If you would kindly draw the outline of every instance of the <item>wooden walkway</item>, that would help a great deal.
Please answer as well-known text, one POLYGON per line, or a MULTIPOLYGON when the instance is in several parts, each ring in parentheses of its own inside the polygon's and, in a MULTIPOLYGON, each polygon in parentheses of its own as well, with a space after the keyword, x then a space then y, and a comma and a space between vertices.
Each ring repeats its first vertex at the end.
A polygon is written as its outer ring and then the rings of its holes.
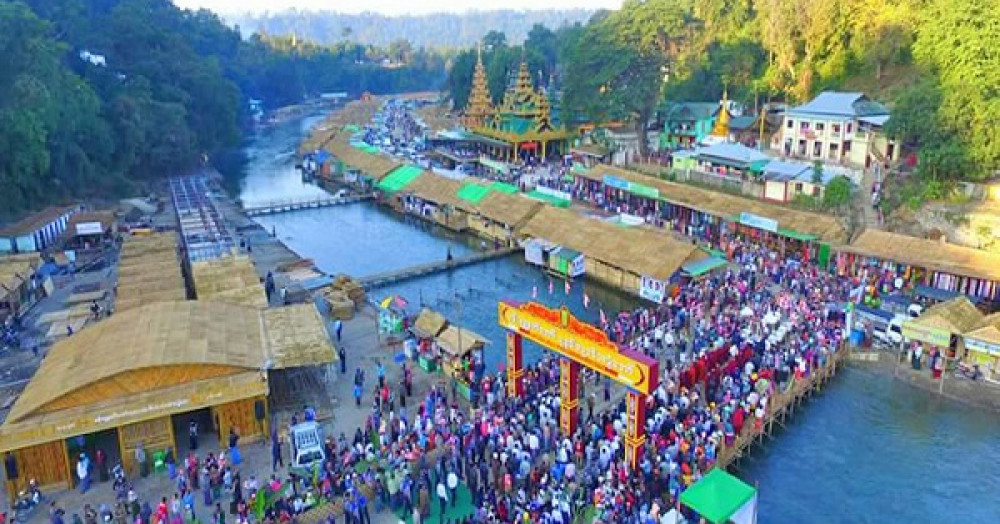
POLYGON ((507 256, 520 251, 520 247, 515 247, 476 253, 468 256, 433 262, 377 274, 361 278, 360 283, 365 289, 370 289, 393 284, 410 279, 445 271, 507 256))
POLYGON ((828 355, 825 367, 813 371, 811 376, 805 379, 794 379, 786 391, 772 394, 769 398, 763 422, 757 423, 752 415, 748 415, 742 431, 736 438, 734 444, 730 446, 722 445, 718 452, 715 467, 726 469, 748 454, 755 445, 763 444, 765 438, 772 437, 775 424, 784 428, 787 421, 803 403, 808 398, 821 391, 823 387, 836 373, 842 362, 849 359, 850 352, 845 343, 837 352, 828 355))
POLYGON ((274 214, 300 210, 320 208, 354 203, 374 198, 374 194, 365 194, 342 197, 325 197, 309 199, 275 201, 252 205, 243 207, 244 214, 249 217, 274 214))

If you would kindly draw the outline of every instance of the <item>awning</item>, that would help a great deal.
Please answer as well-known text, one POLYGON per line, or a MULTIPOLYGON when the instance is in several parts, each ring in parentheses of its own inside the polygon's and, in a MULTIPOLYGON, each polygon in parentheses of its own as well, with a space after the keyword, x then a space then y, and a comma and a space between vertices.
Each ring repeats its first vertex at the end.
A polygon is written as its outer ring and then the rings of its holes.
POLYGON ((512 184, 496 181, 494 181, 490 187, 494 190, 502 193, 511 194, 515 194, 520 191, 518 187, 512 184))
POLYGON ((541 193, 536 190, 525 194, 527 196, 534 199, 543 201, 556 207, 567 208, 571 206, 571 201, 566 200, 542 193, 541 193))
MULTIPOLYGON (((914 294, 923 297, 942 302, 953 299, 962 295, 961 293, 932 287, 923 285, 916 285, 913 289, 914 294)), ((981 297, 975 297, 967 296, 973 303, 977 303, 981 301, 981 297)))
POLYGON ((794 239, 807 242, 816 240, 819 238, 815 235, 798 232, 793 230, 782 228, 778 228, 777 233, 783 236, 794 239))
POLYGON ((490 186, 485 186, 473 183, 468 183, 459 188, 456 194, 458 197, 473 204, 478 204, 488 195, 491 190, 490 186))
POLYGON ((475 349, 485 347, 486 339, 480 335, 467 329, 458 327, 453 325, 448 325, 436 338, 438 345, 443 352, 453 357, 465 355, 475 349))
POLYGON ((745 522, 743 518, 735 518, 739 513, 742 517, 744 506, 754 503, 757 493, 756 489, 730 474, 719 468, 714 468, 699 481, 681 493, 680 502, 698 513, 700 517, 713 524, 721 524, 731 520, 735 522, 745 522))
POLYGON ((411 165, 403 165, 394 170, 377 184, 378 188, 391 193, 400 191, 412 182, 424 172, 418 167, 411 165))
POLYGON ((701 276, 710 272, 715 269, 726 266, 728 262, 725 258, 711 257, 682 265, 682 269, 688 276, 695 277, 701 276))
POLYGON ((493 160, 486 158, 480 158, 479 163, 484 166, 503 174, 508 174, 509 170, 508 166, 504 163, 493 160))

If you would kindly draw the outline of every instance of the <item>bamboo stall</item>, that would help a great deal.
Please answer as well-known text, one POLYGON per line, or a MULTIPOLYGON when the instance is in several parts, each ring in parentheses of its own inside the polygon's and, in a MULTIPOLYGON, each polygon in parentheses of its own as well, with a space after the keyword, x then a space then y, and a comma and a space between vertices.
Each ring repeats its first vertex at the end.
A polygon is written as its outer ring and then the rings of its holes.
POLYGON ((254 267, 252 260, 246 256, 230 256, 215 259, 193 262, 191 268, 196 297, 200 300, 209 300, 219 302, 224 302, 261 308, 267 307, 267 299, 261 280, 254 267))
POLYGON ((435 344, 439 350, 440 366, 442 373, 449 377, 457 383, 457 389, 467 400, 471 399, 471 391, 472 377, 470 377, 473 367, 474 358, 472 353, 482 350, 486 344, 486 339, 473 331, 453 325, 449 325, 435 338, 435 344))
POLYGON ((181 270, 181 263, 177 253, 178 239, 174 233, 159 233, 149 235, 128 237, 122 247, 119 262, 119 275, 115 298, 114 309, 118 312, 156 302, 187 299, 186 283, 181 270))

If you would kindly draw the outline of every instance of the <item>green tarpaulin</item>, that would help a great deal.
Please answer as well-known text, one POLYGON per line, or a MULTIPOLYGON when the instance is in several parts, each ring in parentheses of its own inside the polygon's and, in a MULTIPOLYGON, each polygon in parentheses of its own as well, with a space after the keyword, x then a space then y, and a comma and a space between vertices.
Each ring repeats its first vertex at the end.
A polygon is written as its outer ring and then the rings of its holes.
POLYGON ((628 191, 636 195, 648 198, 655 199, 659 198, 659 189, 632 182, 628 182, 628 191))
POLYGON ((481 165, 503 174, 507 174, 509 170, 508 166, 504 163, 485 158, 481 158, 479 161, 481 165))
POLYGON ((719 468, 714 468, 700 480, 682 493, 680 499, 681 503, 695 511, 703 518, 714 524, 723 524, 755 496, 756 492, 754 488, 719 468))
POLYGON ((491 190, 490 186, 486 186, 470 183, 464 185, 457 190, 456 195, 460 198, 474 204, 480 203, 487 195, 491 190))
POLYGON ((571 201, 566 200, 542 193, 541 193, 536 190, 525 194, 530 197, 547 203, 557 207, 566 208, 571 207, 571 201))
POLYGON ((378 148, 363 142, 352 142, 351 145, 357 149, 370 154, 375 154, 381 152, 378 148))
POLYGON ((390 193, 397 192, 404 188, 424 172, 422 169, 416 166, 410 165, 404 165, 397 168, 390 173, 377 184, 377 188, 390 193))
POLYGON ((724 258, 714 257, 715 256, 682 265, 682 270, 689 276, 694 277, 698 277, 710 272, 715 269, 725 266, 728 262, 724 258))
POLYGON ((490 186, 493 190, 504 193, 511 194, 515 194, 519 192, 519 188, 517 186, 507 183, 495 181, 490 186))
POLYGON ((359 127, 357 125, 349 124, 344 127, 343 130, 350 133, 357 133, 361 131, 359 127))
POLYGON ((812 241, 818 238, 816 235, 801 233, 793 230, 782 228, 778 228, 777 233, 781 235, 786 237, 803 241, 812 241))

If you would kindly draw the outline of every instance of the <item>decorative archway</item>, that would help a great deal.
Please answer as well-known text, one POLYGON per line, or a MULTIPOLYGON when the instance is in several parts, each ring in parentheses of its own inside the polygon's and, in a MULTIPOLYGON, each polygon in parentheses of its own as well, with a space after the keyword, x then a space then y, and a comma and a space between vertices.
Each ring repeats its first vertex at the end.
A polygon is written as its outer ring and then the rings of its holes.
POLYGON ((625 438, 626 456, 630 468, 636 469, 645 439, 645 396, 651 394, 659 385, 658 362, 644 355, 619 348, 603 331, 574 317, 566 307, 553 309, 531 302, 523 304, 501 301, 498 305, 498 324, 506 329, 507 373, 508 394, 515 397, 524 395, 522 342, 525 338, 560 356, 560 426, 564 435, 569 436, 577 429, 579 422, 579 370, 584 366, 627 387, 627 433, 625 438))

